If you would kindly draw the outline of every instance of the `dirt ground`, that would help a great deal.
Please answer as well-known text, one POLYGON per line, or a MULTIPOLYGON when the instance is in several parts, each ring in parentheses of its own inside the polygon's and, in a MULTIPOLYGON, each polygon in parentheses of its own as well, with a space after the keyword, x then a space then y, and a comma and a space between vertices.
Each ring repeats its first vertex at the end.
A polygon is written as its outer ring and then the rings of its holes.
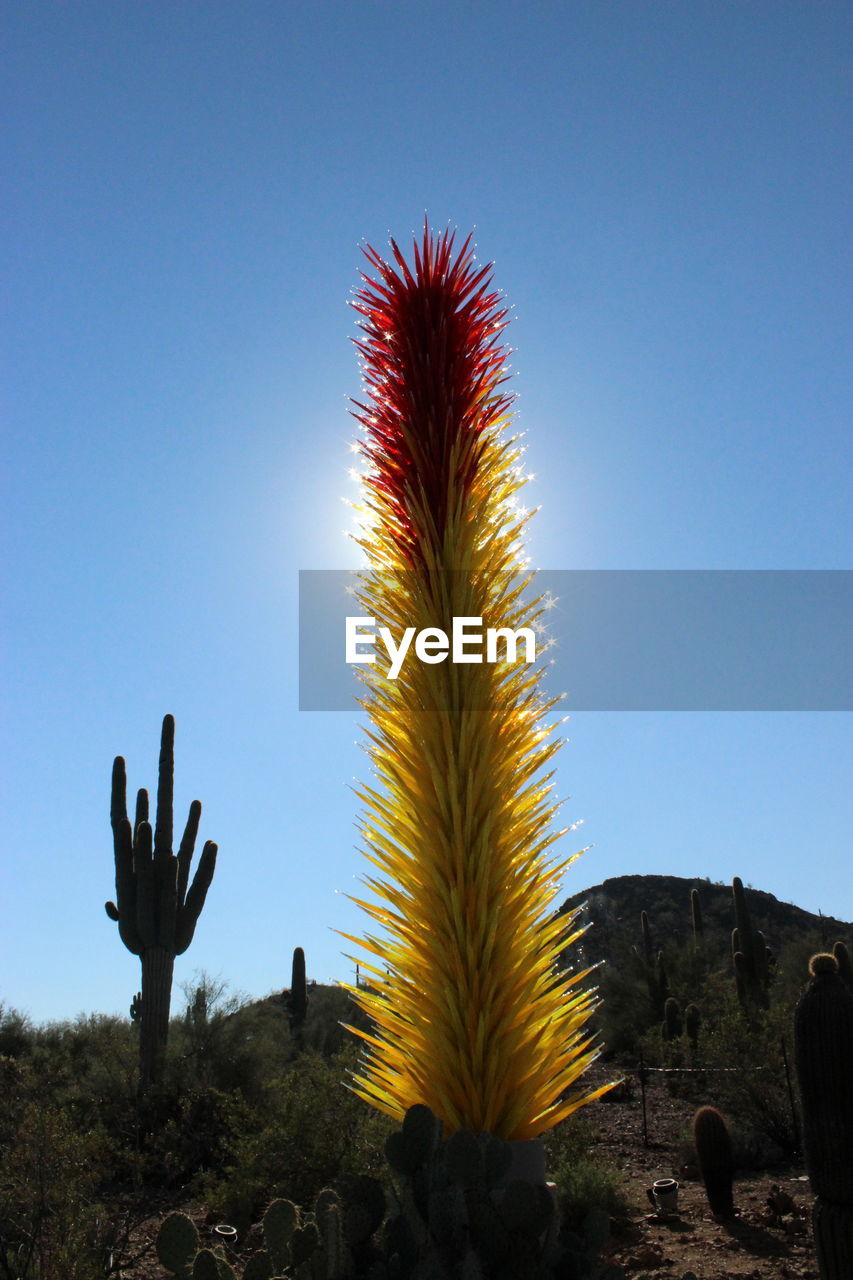
MULTIPOLYGON (((628 1217, 612 1221, 613 1234, 606 1256, 621 1265, 630 1280, 819 1280, 809 1218, 812 1197, 804 1168, 796 1167, 736 1176, 734 1194, 736 1217, 727 1223, 712 1218, 698 1173, 690 1164, 683 1140, 696 1104, 669 1096, 662 1077, 651 1075, 647 1086, 647 1113, 648 1147, 644 1143, 640 1092, 638 1086, 618 1100, 596 1102, 585 1115, 594 1122, 597 1142, 611 1166, 621 1170, 631 1211, 628 1217), (664 1217, 655 1216, 645 1190, 657 1178, 674 1177, 679 1183, 677 1211, 664 1217)), ((155 1259, 152 1245, 160 1218, 155 1218, 134 1233, 135 1252, 146 1250, 135 1266, 122 1271, 125 1280, 165 1280, 166 1274, 155 1259)), ((213 1244, 211 1220, 202 1209, 192 1212, 204 1244, 213 1244)), ((592 1072, 608 1079, 608 1073, 598 1065, 592 1072)))
POLYGON ((712 1218, 703 1186, 682 1139, 696 1108, 695 1103, 670 1097, 662 1076, 650 1075, 647 1085, 647 1125, 649 1145, 644 1145, 640 1091, 636 1083, 629 1099, 598 1103, 588 1114, 595 1122, 598 1141, 612 1166, 621 1169, 632 1210, 629 1218, 615 1223, 609 1254, 633 1280, 647 1277, 661 1280, 818 1280, 818 1271, 809 1218, 812 1198, 804 1167, 782 1168, 769 1172, 737 1174, 734 1187, 735 1219, 727 1223, 712 1218), (679 1183, 677 1212, 656 1218, 645 1190, 658 1178, 675 1178, 679 1183))

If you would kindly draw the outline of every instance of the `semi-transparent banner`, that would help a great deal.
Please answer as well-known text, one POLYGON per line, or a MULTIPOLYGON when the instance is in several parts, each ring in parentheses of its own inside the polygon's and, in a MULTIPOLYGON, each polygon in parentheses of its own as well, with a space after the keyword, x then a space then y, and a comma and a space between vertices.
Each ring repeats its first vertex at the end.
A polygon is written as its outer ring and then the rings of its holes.
MULTIPOLYGON (((564 696, 567 710, 646 711, 849 710, 853 704, 850 655, 853 650, 853 572, 836 570, 540 571, 495 582, 494 575, 416 571, 382 576, 365 571, 309 570, 299 574, 299 707, 305 711, 357 710, 365 673, 373 680, 418 681, 432 668, 431 687, 452 677, 451 666, 494 663, 496 673, 513 663, 543 670, 541 686, 544 696, 564 696)), ((473 696, 488 683, 468 681, 473 696)))

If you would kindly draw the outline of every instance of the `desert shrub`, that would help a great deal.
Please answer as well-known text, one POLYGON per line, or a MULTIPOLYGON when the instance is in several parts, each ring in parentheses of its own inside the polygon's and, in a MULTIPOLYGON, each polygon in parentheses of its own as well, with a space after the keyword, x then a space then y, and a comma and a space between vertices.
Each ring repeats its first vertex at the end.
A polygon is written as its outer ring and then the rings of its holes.
POLYGON ((264 1103, 247 1118, 247 1128, 235 1141, 232 1164, 223 1176, 204 1180, 204 1197, 231 1222, 243 1228, 256 1219, 269 1199, 278 1195, 304 1205, 312 1203, 318 1191, 343 1173, 381 1174, 384 1168, 384 1140, 394 1126, 344 1086, 348 1071, 356 1064, 357 1047, 348 1044, 329 1060, 313 1054, 301 1055, 266 1089, 264 1103))
MULTIPOLYGON (((0 1154, 0 1274, 11 1280, 90 1280, 103 1275, 103 1250, 101 1228, 105 1217, 96 1197, 96 1185, 106 1157, 99 1135, 84 1135, 74 1130, 72 1120, 64 1111, 38 1097, 34 1088, 33 1095, 17 1112, 13 1124, 5 1106, 4 1149, 0 1154)), ((33 1083, 16 1080, 19 1103, 21 1088, 33 1083)))
POLYGON ((278 1075, 293 1053, 292 1039, 285 1011, 281 1005, 269 1000, 249 1005, 238 996, 228 994, 225 983, 203 974, 193 983, 185 985, 186 1005, 182 1014, 171 1021, 170 1039, 164 1083, 167 1090, 176 1095, 188 1090, 210 1089, 226 1093, 238 1093, 250 1105, 259 1104, 267 1083, 278 1075))
POLYGON ((17 1058, 29 1052, 32 1046, 34 1034, 32 1024, 26 1015, 13 1008, 8 1008, 0 1002, 0 1057, 6 1057, 17 1058))
POLYGON ((126 1162, 124 1169, 119 1168, 119 1153, 116 1153, 116 1173, 152 1188, 186 1188, 205 1177, 222 1173, 231 1163, 241 1135, 252 1122, 253 1112, 239 1093, 227 1093, 204 1085, 189 1087, 178 1092, 166 1087, 146 1096, 139 1104, 140 1141, 136 1150, 124 1147, 121 1152, 126 1162))
POLYGON ((622 1217, 631 1212, 620 1174, 610 1166, 594 1146, 595 1124, 581 1113, 570 1117, 546 1135, 546 1157, 549 1178, 556 1183, 561 1219, 570 1230, 580 1231, 584 1220, 591 1209, 599 1209, 613 1217, 622 1217))
POLYGON ((658 1020, 649 992, 642 961, 632 950, 625 948, 614 962, 605 964, 598 970, 601 1004, 595 1019, 595 1028, 600 1034, 608 1053, 623 1057, 634 1057, 643 1036, 658 1020))
POLYGON ((302 1045, 305 1050, 331 1057, 352 1042, 352 1034, 346 1030, 346 1024, 366 1029, 369 1021, 344 988, 328 986, 318 987, 309 988, 308 1012, 302 1032, 302 1045))
POLYGON ((713 1088, 715 1096, 711 1101, 729 1113, 744 1132, 744 1143, 757 1151, 763 1149, 772 1150, 760 1138, 767 1139, 784 1153, 792 1155, 798 1144, 785 1073, 781 1042, 785 1037, 792 1074, 791 1043, 792 1007, 777 1000, 768 1010, 754 1009, 745 1014, 734 998, 714 1019, 703 1042, 703 1065, 709 1068, 709 1088, 713 1088), (746 1139, 751 1130, 755 1136, 746 1139), (717 1072, 713 1068, 729 1068, 717 1072))

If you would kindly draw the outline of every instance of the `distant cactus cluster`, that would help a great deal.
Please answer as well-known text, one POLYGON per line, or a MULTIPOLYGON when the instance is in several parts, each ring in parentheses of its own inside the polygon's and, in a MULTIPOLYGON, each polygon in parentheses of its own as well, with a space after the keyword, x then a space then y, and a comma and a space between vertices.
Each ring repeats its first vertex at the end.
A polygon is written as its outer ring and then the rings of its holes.
POLYGON ((769 988, 775 957, 762 932, 753 930, 742 881, 739 877, 734 877, 732 886, 736 925, 732 933, 732 954, 738 997, 742 1005, 765 1008, 769 1005, 769 988))
MULTIPOLYGON (((646 911, 642 911, 640 917, 642 941, 642 950, 634 948, 635 953, 641 960, 652 1006, 660 1019, 660 1032, 663 1043, 671 1043, 680 1039, 685 1033, 688 1037, 692 1053, 696 1055, 702 1015, 697 1004, 691 1002, 683 1010, 679 1001, 671 994, 668 975, 662 950, 655 952, 649 916, 646 911)), ((703 930, 701 908, 697 889, 691 891, 691 911, 694 939, 701 941, 703 930)))
POLYGON ((842 969, 847 948, 837 943, 832 953, 812 956, 809 984, 795 1011, 794 1028, 796 1065, 802 1101, 805 1155, 811 1186, 816 1196, 812 1220, 822 1280, 849 1280, 853 1273, 853 1076, 853 994, 842 969))
MULTIPOLYGON (((776 959, 762 932, 753 928, 743 884, 739 877, 734 877, 732 887, 735 926, 731 936, 732 958, 738 997, 744 1012, 768 1007, 776 959)), ((692 1002, 683 1007, 672 994, 663 951, 655 950, 649 916, 644 909, 640 917, 642 946, 633 948, 641 962, 650 1000, 660 1027, 661 1040, 665 1043, 677 1041, 686 1033, 694 1059, 698 1052, 702 1015, 698 1004, 692 1002)), ((693 954, 695 959, 694 982, 703 969, 706 943, 705 928, 699 891, 695 886, 690 892, 690 908, 693 954)), ((846 947, 840 941, 836 946, 839 971, 846 973, 848 986, 853 990, 853 973, 846 947)))
POLYGON ((648 913, 644 909, 641 913, 642 950, 634 949, 636 954, 640 957, 651 1003, 657 1017, 664 1018, 666 1002, 670 995, 669 983, 662 950, 655 952, 648 913))

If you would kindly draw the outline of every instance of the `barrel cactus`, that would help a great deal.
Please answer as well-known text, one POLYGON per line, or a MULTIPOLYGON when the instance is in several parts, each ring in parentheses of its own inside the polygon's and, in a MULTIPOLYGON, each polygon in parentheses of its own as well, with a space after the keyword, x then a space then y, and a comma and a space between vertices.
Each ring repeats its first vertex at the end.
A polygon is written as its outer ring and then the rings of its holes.
POLYGON ((719 1218, 729 1218, 734 1215, 733 1188, 734 1166, 732 1145, 725 1121, 719 1111, 711 1106, 704 1106, 695 1113, 692 1124, 694 1144, 698 1165, 712 1213, 719 1218))

